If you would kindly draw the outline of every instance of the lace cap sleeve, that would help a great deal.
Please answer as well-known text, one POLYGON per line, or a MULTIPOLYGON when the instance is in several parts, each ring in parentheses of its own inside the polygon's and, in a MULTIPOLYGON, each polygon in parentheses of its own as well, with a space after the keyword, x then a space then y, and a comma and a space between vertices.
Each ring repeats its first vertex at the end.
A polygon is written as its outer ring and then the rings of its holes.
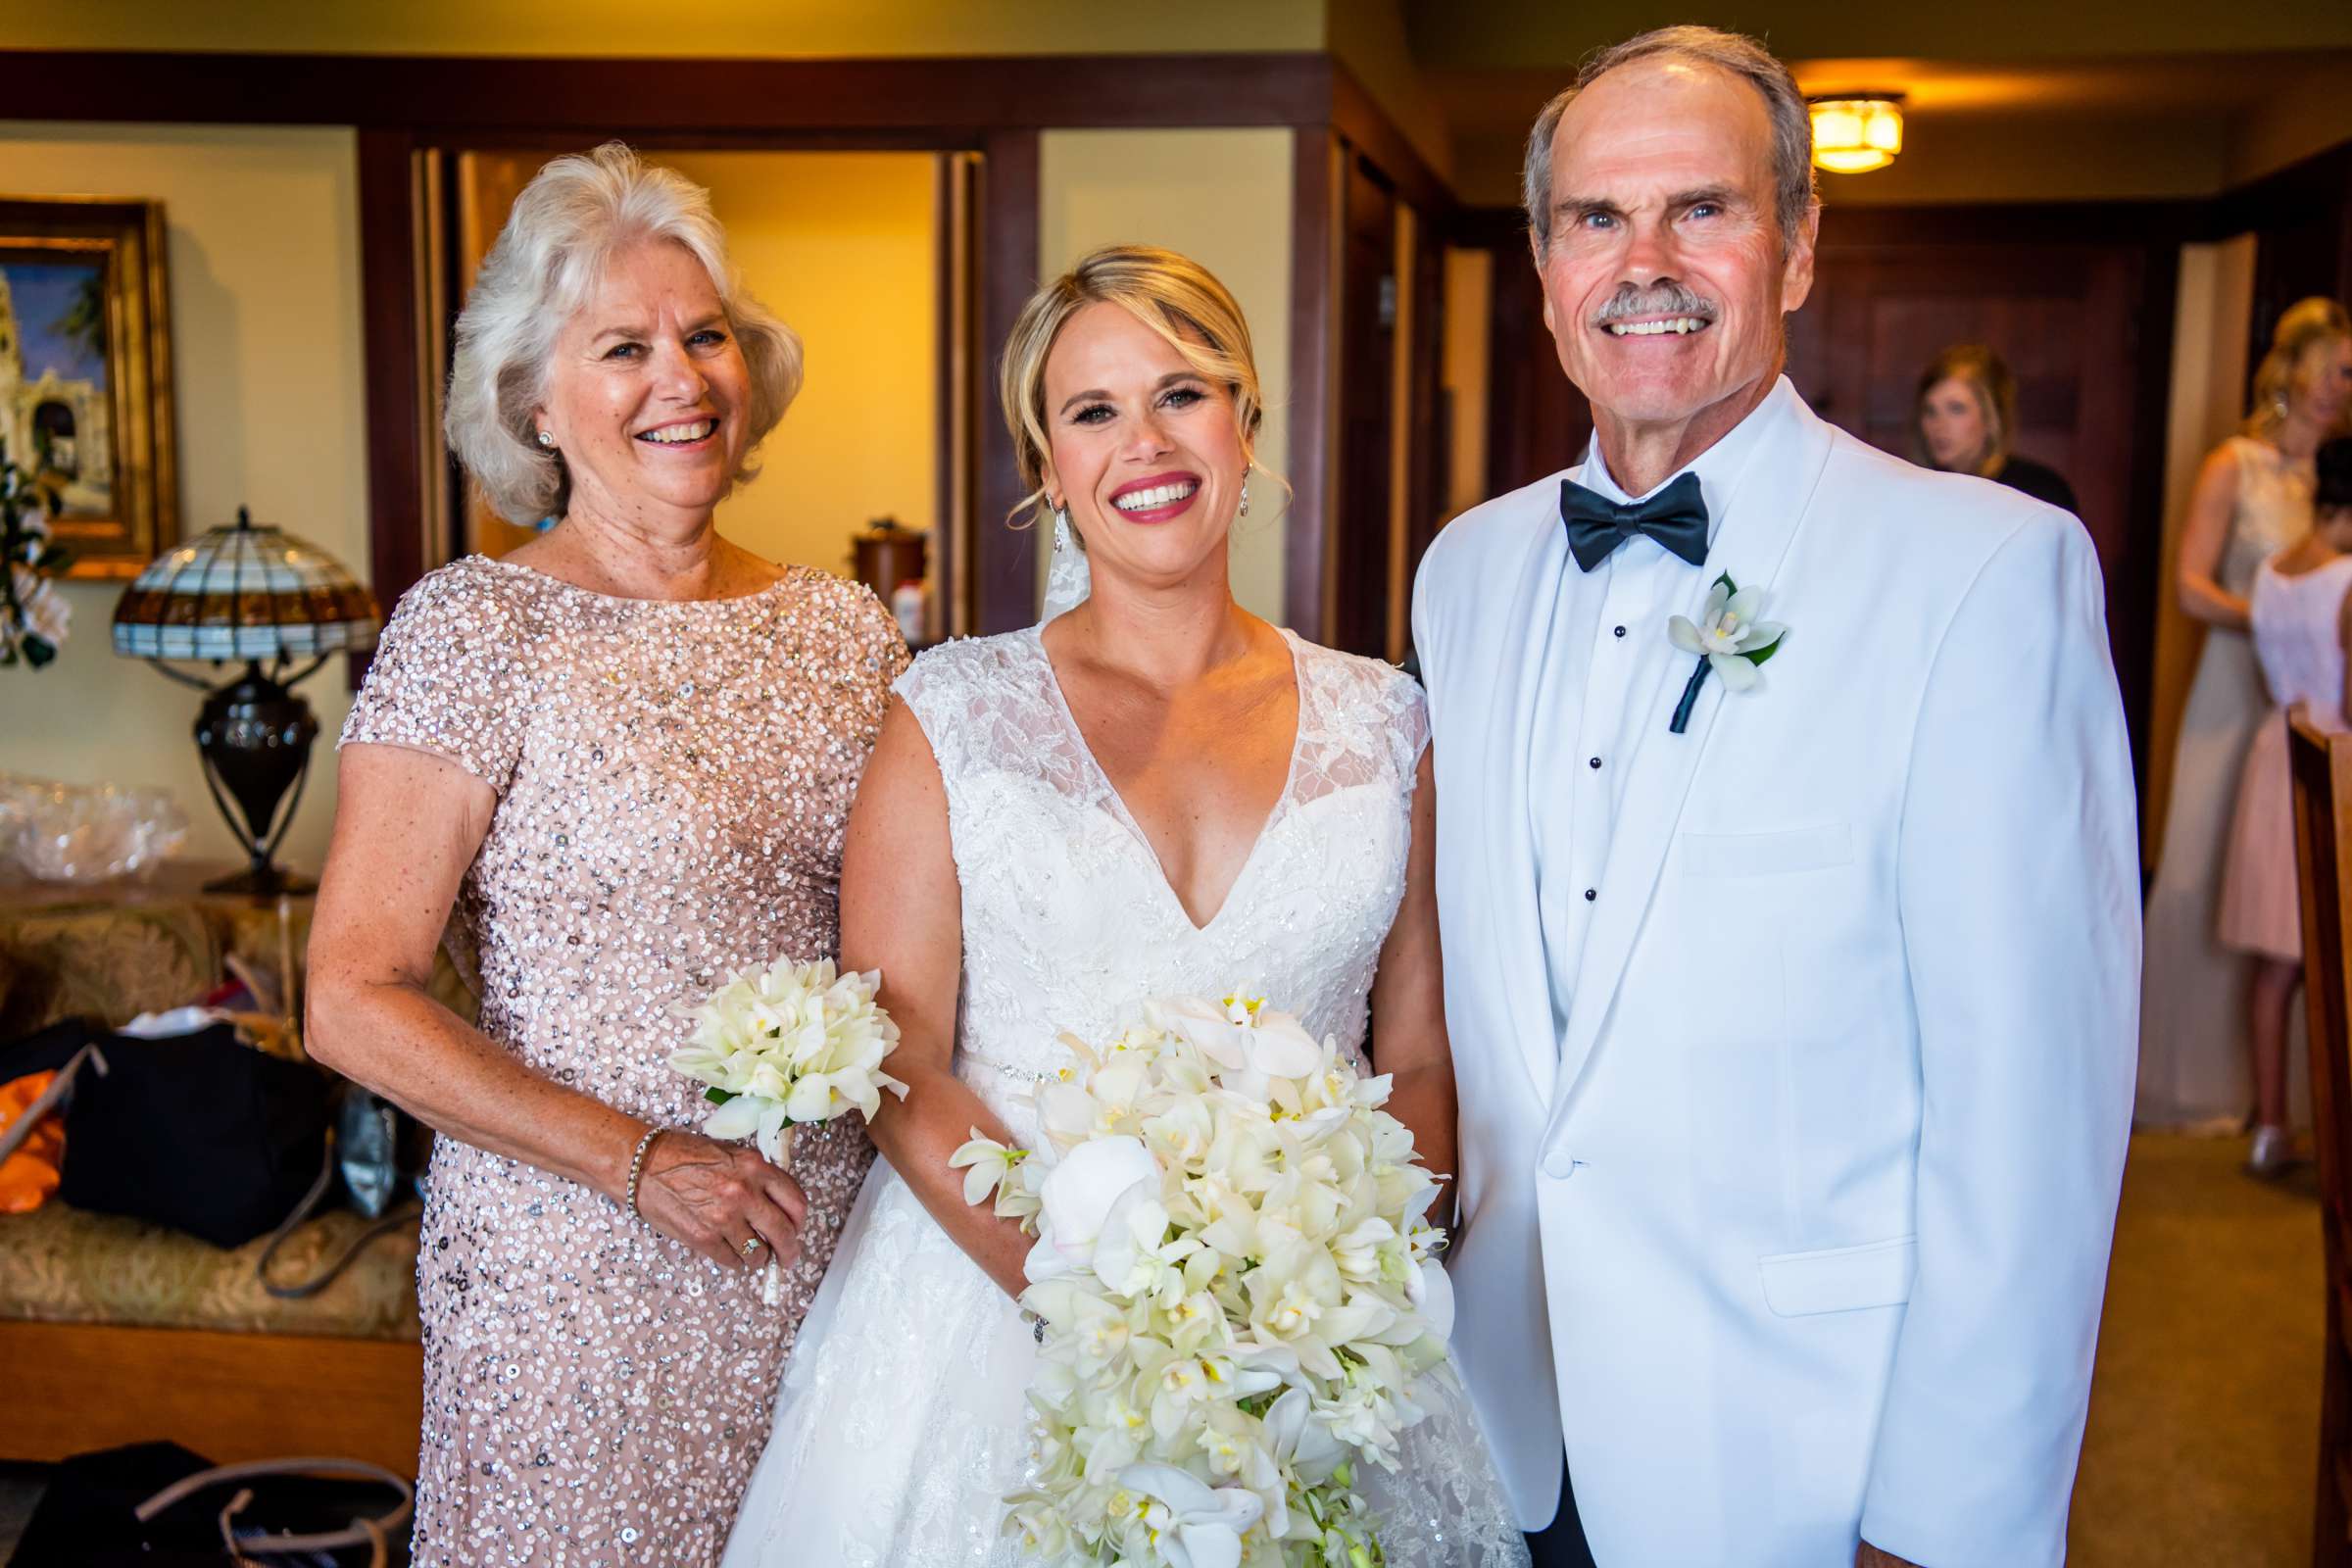
POLYGON ((977 765, 1007 762, 1006 751, 1026 751, 1021 737, 1033 732, 1036 696, 1021 659, 1020 632, 992 637, 959 639, 923 651, 892 686, 920 725, 953 798, 960 780, 977 765))
POLYGON ((1394 715, 1391 737, 1404 790, 1408 798, 1414 793, 1420 759, 1433 740, 1426 693, 1417 678, 1402 669, 1393 669, 1388 678, 1389 696, 1394 715))
POLYGON ((531 711, 525 659, 529 644, 515 608, 491 577, 489 564, 468 559, 435 570, 403 596, 379 642, 369 671, 340 733, 338 748, 361 743, 400 746, 443 758, 505 793, 514 776, 531 711))

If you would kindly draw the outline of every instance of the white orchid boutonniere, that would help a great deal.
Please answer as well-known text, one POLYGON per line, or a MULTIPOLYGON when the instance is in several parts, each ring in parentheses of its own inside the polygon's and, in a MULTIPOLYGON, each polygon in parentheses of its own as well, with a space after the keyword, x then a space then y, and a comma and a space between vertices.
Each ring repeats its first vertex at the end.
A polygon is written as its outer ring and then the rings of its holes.
POLYGON ((1739 589, 1728 573, 1721 575, 1711 589, 1699 624, 1681 614, 1670 617, 1667 636, 1676 648, 1698 656, 1698 662, 1681 696, 1670 722, 1671 733, 1684 733, 1700 688, 1711 669, 1735 692, 1750 690, 1761 681, 1760 665, 1778 652, 1788 628, 1784 624, 1757 618, 1766 596, 1760 588, 1739 589))

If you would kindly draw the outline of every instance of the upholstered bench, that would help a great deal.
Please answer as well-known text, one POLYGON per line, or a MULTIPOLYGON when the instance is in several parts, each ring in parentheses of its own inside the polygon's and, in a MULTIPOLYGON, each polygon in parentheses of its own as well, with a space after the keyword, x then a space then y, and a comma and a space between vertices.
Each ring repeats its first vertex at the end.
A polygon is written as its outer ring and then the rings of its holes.
MULTIPOLYGON (((73 1209, 54 1200, 27 1215, 0 1215, 0 1365, 9 1368, 9 1419, 0 1422, 0 1459, 43 1460, 125 1443, 169 1438, 220 1461, 319 1454, 365 1458, 406 1473, 414 1467, 420 1411, 420 1356, 415 1290, 415 1226, 375 1240, 341 1276, 312 1298, 273 1298, 255 1271, 264 1241, 227 1250, 157 1226, 73 1209)), ((197 895, 192 871, 150 886, 87 894, 0 886, 0 1040, 19 1038, 65 1016, 94 1016, 111 1024, 199 999, 219 981, 230 954, 275 977, 283 950, 299 956, 308 935, 308 901, 294 901, 285 931, 271 906, 197 895)), ((270 1264, 274 1281, 308 1280, 341 1251, 367 1222, 338 1208, 297 1230, 270 1264)), ((470 1010, 445 959, 434 989, 470 1010)))

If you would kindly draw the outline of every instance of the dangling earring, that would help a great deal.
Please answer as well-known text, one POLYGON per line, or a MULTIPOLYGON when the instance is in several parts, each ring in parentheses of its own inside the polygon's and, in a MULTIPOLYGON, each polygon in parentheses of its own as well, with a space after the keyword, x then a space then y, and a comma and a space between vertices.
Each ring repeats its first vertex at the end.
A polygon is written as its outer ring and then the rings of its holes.
POLYGON ((1054 548, 1055 554, 1061 554, 1067 546, 1070 535, 1069 514, 1065 505, 1056 504, 1051 507, 1055 525, 1055 534, 1054 548))
POLYGON ((1238 515, 1246 517, 1249 514, 1250 508, 1248 479, 1246 474, 1240 489, 1238 515))
POLYGON ((543 429, 537 432, 536 439, 540 447, 553 451, 556 444, 555 438, 550 431, 543 429))

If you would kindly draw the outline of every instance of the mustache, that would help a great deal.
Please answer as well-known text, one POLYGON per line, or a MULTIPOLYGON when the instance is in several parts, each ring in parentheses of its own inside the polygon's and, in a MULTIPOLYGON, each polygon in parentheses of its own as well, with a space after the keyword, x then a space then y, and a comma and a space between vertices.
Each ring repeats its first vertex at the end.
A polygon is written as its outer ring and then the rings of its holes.
POLYGON ((1692 317, 1712 323, 1721 315, 1717 304, 1676 280, 1663 279, 1644 287, 1625 283, 1595 311, 1592 324, 1603 326, 1637 317, 1649 316, 1692 317))

